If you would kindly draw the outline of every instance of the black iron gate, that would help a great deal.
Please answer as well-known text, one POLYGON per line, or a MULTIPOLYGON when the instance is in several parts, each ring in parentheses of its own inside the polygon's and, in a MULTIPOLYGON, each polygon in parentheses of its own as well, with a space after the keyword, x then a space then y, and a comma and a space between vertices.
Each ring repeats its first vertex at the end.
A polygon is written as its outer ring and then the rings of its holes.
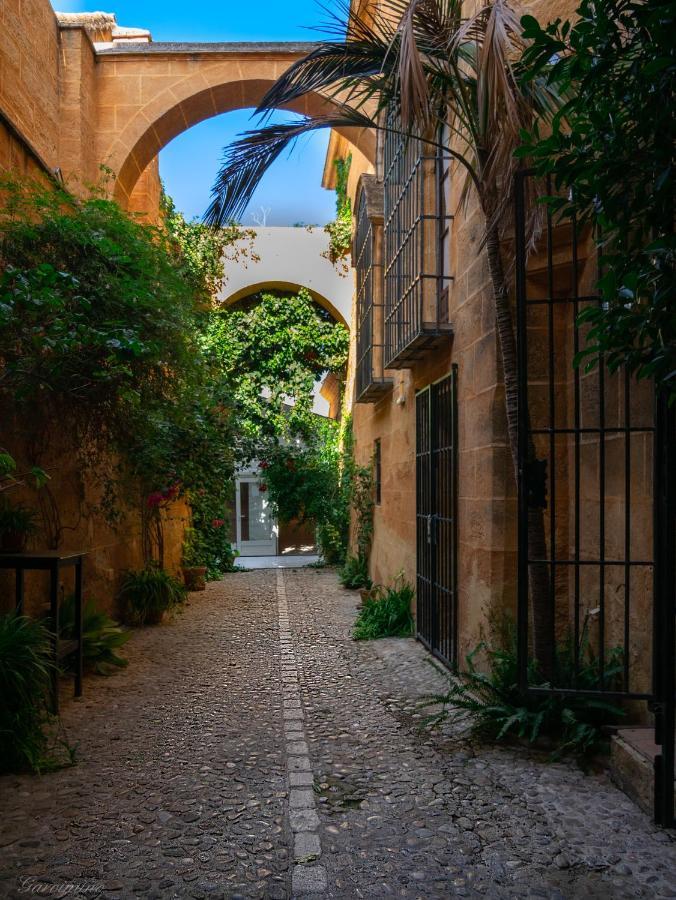
POLYGON ((590 696, 647 702, 655 717, 656 743, 662 748, 655 765, 655 819, 666 827, 674 825, 674 657, 675 581, 674 416, 664 403, 656 403, 651 384, 632 379, 624 370, 612 374, 603 363, 590 370, 572 365, 575 355, 585 344, 584 326, 578 325, 578 314, 600 299, 593 293, 597 275, 592 243, 573 220, 556 221, 549 214, 538 248, 528 255, 526 244, 527 199, 532 173, 524 172, 516 178, 516 260, 519 381, 519 662, 522 689, 531 692, 585 693, 590 696), (536 658, 540 674, 534 675, 530 660, 536 658))
POLYGON ((417 542, 417 637, 448 666, 455 668, 457 663, 457 484, 458 463, 457 452, 457 367, 454 366, 450 375, 419 392, 416 397, 416 496, 417 542))

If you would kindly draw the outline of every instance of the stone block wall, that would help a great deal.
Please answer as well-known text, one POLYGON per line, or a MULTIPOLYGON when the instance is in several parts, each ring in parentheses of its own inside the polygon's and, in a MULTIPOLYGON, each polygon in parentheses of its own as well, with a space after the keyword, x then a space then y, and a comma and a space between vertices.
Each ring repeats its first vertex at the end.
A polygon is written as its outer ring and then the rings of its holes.
MULTIPOLYGON (((49 0, 2 0, 0 7, 0 171, 43 180, 59 168, 69 190, 84 195, 100 178, 95 142, 98 120, 96 55, 91 39, 82 27, 59 28, 49 0)), ((97 599, 103 608, 115 612, 115 598, 123 571, 142 566, 140 507, 130 505, 118 527, 112 528, 97 509, 99 486, 74 466, 72 452, 51 438, 42 451, 40 463, 51 477, 48 489, 37 494, 28 488, 12 492, 12 498, 43 510, 41 530, 32 538, 32 547, 87 551, 84 573, 86 595, 97 599), (62 528, 56 543, 56 509, 62 528)), ((183 537, 189 510, 180 502, 164 512, 165 567, 175 574, 179 572, 183 537)), ((16 455, 20 468, 30 455, 22 437, 24 423, 12 422, 12 411, 5 409, 0 416, 0 445, 16 455)), ((135 192, 136 210, 157 210, 159 198, 159 174, 156 160, 152 161, 135 192)), ((38 572, 27 577, 28 611, 36 611, 44 602, 44 580, 38 572)), ((13 576, 0 577, 0 612, 12 607, 13 599, 13 576)), ((70 572, 64 573, 64 590, 71 590, 70 572)))
MULTIPOLYGON (((371 575, 375 581, 390 583, 400 570, 411 583, 415 583, 416 557, 415 393, 450 373, 453 363, 458 365, 459 492, 458 497, 459 552, 458 556, 459 648, 461 656, 479 641, 482 628, 501 610, 513 611, 515 603, 516 571, 516 496, 513 469, 507 443, 505 410, 490 283, 485 258, 480 249, 482 226, 479 211, 474 207, 456 218, 450 308, 453 336, 444 347, 431 351, 410 369, 387 373, 394 379, 392 391, 375 404, 353 404, 356 459, 361 464, 369 463, 376 438, 381 440, 382 475, 381 504, 375 509, 371 575)), ((457 177, 455 191, 461 188, 457 177)))
MULTIPOLYGON (((0 6, 0 112, 33 149, 36 155, 52 168, 58 165, 59 139, 59 36, 57 24, 49 0, 4 0, 0 6)), ((0 121, 0 168, 16 168, 19 172, 32 171, 37 162, 28 149, 7 126, 7 122, 0 121)))

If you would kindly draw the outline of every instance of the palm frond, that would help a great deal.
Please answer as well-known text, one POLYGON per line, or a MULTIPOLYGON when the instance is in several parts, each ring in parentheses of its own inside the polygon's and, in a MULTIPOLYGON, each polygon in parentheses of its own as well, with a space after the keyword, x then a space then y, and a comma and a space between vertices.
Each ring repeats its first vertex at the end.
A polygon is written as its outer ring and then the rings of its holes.
POLYGON ((400 42, 399 55, 399 69, 398 74, 400 111, 402 122, 409 126, 416 126, 421 133, 425 132, 431 120, 433 113, 430 107, 430 95, 429 86, 418 41, 416 19, 421 8, 432 5, 428 0, 412 0, 408 9, 401 22, 399 29, 400 42))
POLYGON ((266 171, 284 150, 291 147, 299 137, 326 128, 341 128, 346 127, 371 128, 375 125, 370 118, 356 110, 344 106, 331 115, 311 117, 306 116, 295 122, 269 125, 246 133, 226 150, 221 167, 212 191, 212 201, 203 219, 211 227, 222 227, 242 214, 266 171))
POLYGON ((374 94, 382 85, 383 45, 360 41, 352 41, 348 43, 322 43, 307 56, 292 65, 265 94, 256 112, 265 115, 311 93, 317 93, 330 98, 339 93, 349 102, 356 95, 374 94), (373 81, 373 88, 370 92, 366 85, 373 81))

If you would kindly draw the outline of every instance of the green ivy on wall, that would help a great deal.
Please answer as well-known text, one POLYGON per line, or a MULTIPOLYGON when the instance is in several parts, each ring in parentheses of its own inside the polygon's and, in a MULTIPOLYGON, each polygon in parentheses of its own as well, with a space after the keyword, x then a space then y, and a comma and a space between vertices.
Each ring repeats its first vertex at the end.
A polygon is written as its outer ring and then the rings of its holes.
POLYGON ((345 159, 336 159, 334 163, 336 174, 336 219, 325 226, 325 230, 329 235, 329 247, 328 256, 331 262, 335 264, 349 254, 351 248, 352 234, 352 206, 347 191, 352 156, 348 155, 345 159))

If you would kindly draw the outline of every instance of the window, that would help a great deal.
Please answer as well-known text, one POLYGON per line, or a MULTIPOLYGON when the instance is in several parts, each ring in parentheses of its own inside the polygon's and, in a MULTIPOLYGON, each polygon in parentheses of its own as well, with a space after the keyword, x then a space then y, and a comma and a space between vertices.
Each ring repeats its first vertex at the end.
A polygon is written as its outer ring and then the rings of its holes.
POLYGON ((375 501, 376 505, 381 505, 382 472, 381 447, 381 440, 376 438, 374 445, 374 479, 375 501))
POLYGON ((384 377, 383 364, 383 301, 382 236, 383 224, 382 201, 382 186, 378 184, 374 176, 364 175, 361 180, 358 194, 356 234, 354 244, 354 263, 356 271, 356 311, 357 329, 356 396, 357 402, 374 402, 391 388, 391 380, 384 377))
MULTIPOLYGON (((404 368, 423 355, 425 350, 442 342, 451 334, 448 311, 451 222, 448 207, 450 184, 450 156, 418 139, 404 137, 392 130, 387 132, 384 144, 384 203, 385 367, 390 368, 404 368)), ((391 113, 389 120, 392 128, 396 128, 397 116, 391 113)))

